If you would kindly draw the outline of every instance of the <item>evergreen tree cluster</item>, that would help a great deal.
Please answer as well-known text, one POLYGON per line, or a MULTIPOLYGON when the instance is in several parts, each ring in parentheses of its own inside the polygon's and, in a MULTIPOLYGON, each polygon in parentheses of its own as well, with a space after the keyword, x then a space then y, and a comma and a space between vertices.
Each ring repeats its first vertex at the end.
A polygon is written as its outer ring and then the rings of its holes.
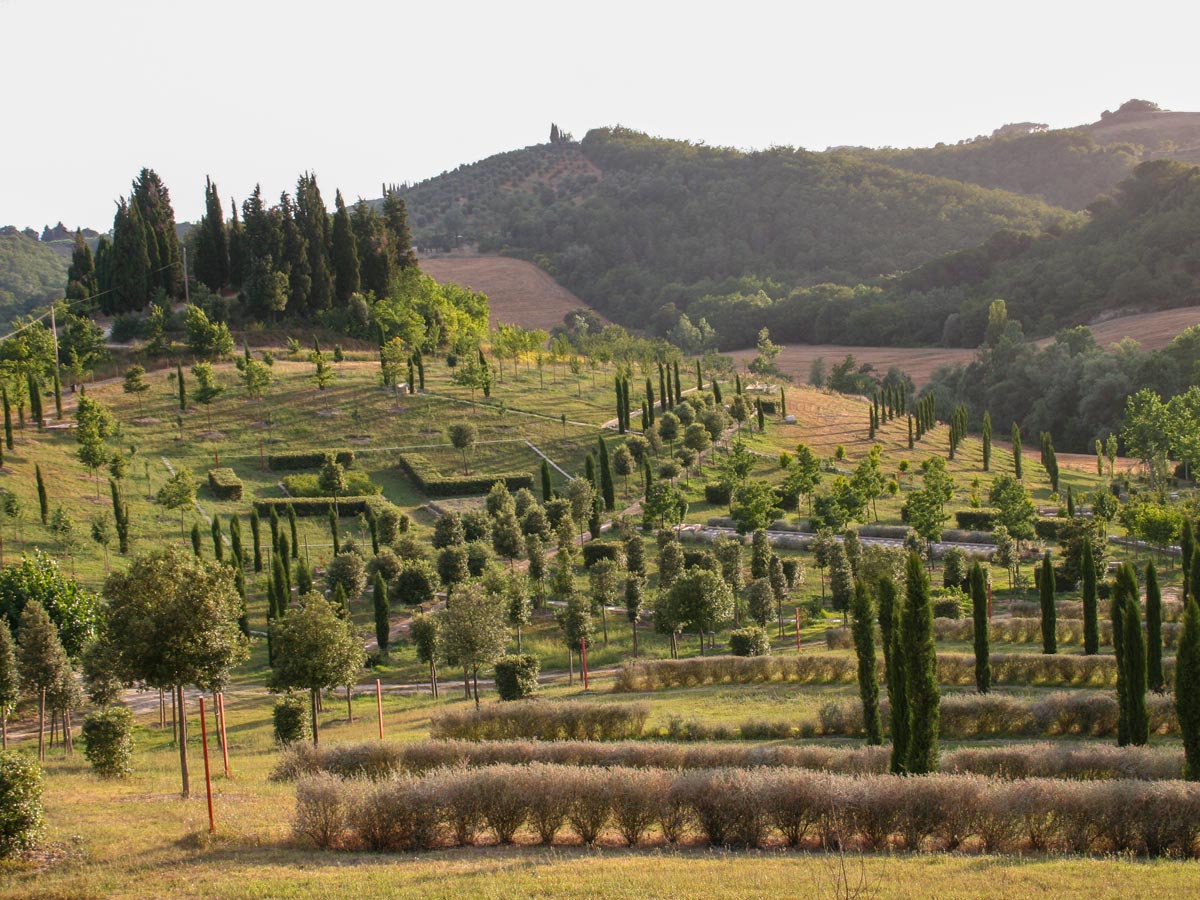
POLYGON ((99 240, 94 262, 94 274, 88 275, 86 257, 77 251, 79 261, 72 271, 78 286, 72 289, 70 275, 68 289, 78 294, 93 286, 99 291, 99 309, 106 314, 118 314, 145 309, 157 295, 174 298, 182 295, 184 275, 174 213, 167 188, 155 170, 144 168, 133 182, 129 196, 120 198, 114 219, 111 244, 104 236, 99 240))

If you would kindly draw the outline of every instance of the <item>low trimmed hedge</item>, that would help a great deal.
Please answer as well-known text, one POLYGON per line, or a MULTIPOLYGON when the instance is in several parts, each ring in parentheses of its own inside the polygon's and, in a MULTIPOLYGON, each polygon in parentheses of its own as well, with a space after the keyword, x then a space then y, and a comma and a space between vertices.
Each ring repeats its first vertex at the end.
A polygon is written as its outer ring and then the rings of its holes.
POLYGON ((998 522, 999 511, 993 509, 965 509, 954 512, 956 523, 959 529, 969 531, 992 531, 998 522))
POLYGON ((582 545, 582 559, 584 567, 589 569, 597 562, 603 560, 624 561, 624 547, 619 543, 611 541, 592 540, 582 545))
POLYGON ((1036 536, 1040 539, 1050 541, 1055 541, 1059 539, 1062 525, 1065 524, 1065 520, 1050 518, 1037 518, 1034 523, 1034 528, 1036 536))
MULTIPOLYGON (((996 617, 989 622, 989 640, 1000 643, 1041 643, 1041 618, 1029 617, 996 617)), ((967 642, 974 640, 974 625, 971 619, 959 619, 935 618, 934 623, 935 640, 967 642)), ((1084 635, 1083 620, 1058 618, 1056 622, 1057 643, 1064 645, 1082 645, 1084 635)), ((1180 626, 1174 622, 1163 622, 1162 629, 1164 647, 1172 651, 1177 645, 1180 626)), ((1112 622, 1106 618, 1099 621, 1100 645, 1111 646, 1112 622)), ((837 646, 852 647, 852 643, 837 646)))
POLYGON ((749 657, 768 656, 771 651, 771 642, 766 630, 760 627, 754 626, 732 631, 730 635, 729 645, 731 654, 737 657, 749 657))
MULTIPOLYGON (((279 515, 285 515, 289 506, 295 509, 296 515, 300 517, 327 516, 330 509, 334 507, 334 498, 267 498, 254 500, 254 508, 262 515, 269 515, 271 508, 275 508, 279 515)), ((377 516, 389 508, 396 508, 390 502, 378 495, 372 496, 350 496, 337 498, 336 505, 339 517, 352 517, 372 510, 377 516)))
POLYGON ((275 702, 272 715, 274 739, 277 745, 286 746, 311 740, 312 736, 309 699, 304 695, 296 693, 286 693, 275 702))
POLYGON ((324 463, 327 456, 332 455, 337 463, 341 464, 345 468, 351 468, 355 461, 355 451, 348 448, 315 451, 285 451, 280 453, 268 455, 267 460, 268 468, 274 471, 320 468, 324 463))
POLYGON ((102 778, 111 779, 128 777, 133 772, 132 761, 134 745, 132 734, 134 716, 128 707, 121 705, 108 707, 88 715, 83 722, 81 733, 85 743, 85 755, 95 771, 102 778))
MULTIPOLYGON (((529 765, 535 763, 581 766, 678 769, 737 767, 786 767, 855 775, 888 773, 890 747, 840 747, 816 744, 689 743, 665 741, 487 741, 427 740, 412 742, 367 742, 313 746, 310 742, 294 744, 284 750, 270 778, 281 782, 323 772, 342 778, 382 779, 398 774, 419 774, 443 768, 473 768, 497 764, 529 765)), ((1182 778, 1184 759, 1179 747, 1116 747, 1107 743, 1043 742, 945 750, 941 756, 943 772, 1005 778, 1047 777, 1086 780, 1112 779, 1171 780, 1182 778)))
POLYGON ((241 500, 243 496, 243 484, 232 468, 222 468, 209 469, 208 476, 208 485, 211 492, 218 500, 241 500))
POLYGON ((567 831, 586 846, 610 836, 624 844, 698 842, 727 847, 796 847, 870 850, 1089 853, 1136 853, 1152 856, 1194 857, 1200 837, 1200 784, 1178 781, 1067 781, 1047 779, 1001 780, 972 775, 850 776, 800 770, 727 768, 687 770, 600 768, 535 764, 528 766, 499 765, 375 781, 342 780, 323 773, 298 782, 294 834, 321 849, 406 851, 492 842, 511 844, 519 833, 550 846, 567 831))
POLYGON ((641 736, 649 713, 649 706, 639 703, 605 703, 524 701, 468 710, 444 710, 434 715, 431 722, 431 737, 470 740, 507 740, 526 739, 549 740, 588 740, 605 741, 630 739, 641 736))
POLYGON ((29 753, 16 750, 2 750, 0 754, 0 859, 6 859, 34 848, 44 832, 44 811, 42 802, 43 784, 42 766, 29 753))
POLYGON ((504 656, 497 660, 494 666, 496 688, 501 700, 506 701, 524 700, 534 696, 538 689, 538 676, 540 672, 540 663, 537 657, 530 654, 514 654, 504 656))
MULTIPOLYGON (((638 660, 624 663, 616 674, 613 693, 626 693, 715 684, 746 684, 778 682, 821 684, 851 684, 857 682, 857 664, 853 656, 822 653, 760 657, 712 656, 675 660, 638 660)), ((1116 678, 1115 656, 1107 655, 997 653, 990 656, 993 683, 1022 686, 1046 686, 1107 687, 1114 685, 1116 678)), ((962 686, 975 684, 975 656, 969 653, 938 653, 938 679, 940 684, 962 686)), ((1174 658, 1164 659, 1164 671, 1169 681, 1173 678, 1174 658)), ((879 672, 881 683, 884 676, 882 663, 879 672)))
POLYGON ((435 497, 444 497, 487 494, 496 482, 503 482, 511 493, 523 489, 533 489, 533 475, 517 473, 504 473, 470 476, 445 476, 438 474, 432 463, 424 455, 409 453, 400 455, 398 464, 407 477, 425 494, 435 497))
MULTIPOLYGON (((282 480, 284 487, 293 498, 331 498, 330 494, 321 488, 319 474, 306 472, 284 476, 282 480)), ((347 486, 346 495, 363 497, 381 494, 382 488, 371 480, 368 474, 360 470, 352 470, 345 473, 347 486)))

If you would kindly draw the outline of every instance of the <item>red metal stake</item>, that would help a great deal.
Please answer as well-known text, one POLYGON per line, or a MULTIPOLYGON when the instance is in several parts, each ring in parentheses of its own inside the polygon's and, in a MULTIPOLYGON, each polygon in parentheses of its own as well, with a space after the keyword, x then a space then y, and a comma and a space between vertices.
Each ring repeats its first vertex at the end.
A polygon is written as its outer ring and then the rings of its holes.
POLYGON ((228 749, 228 743, 226 734, 225 713, 223 701, 223 692, 217 693, 217 710, 220 733, 224 767, 224 772, 227 779, 231 777, 230 772, 228 749))
POLYGON ((382 742, 384 738, 381 685, 380 679, 375 680, 377 700, 377 710, 379 738, 382 742))
POLYGON ((801 625, 800 610, 797 606, 795 609, 796 643, 796 647, 798 654, 801 650, 801 625))
POLYGON ((214 449, 214 461, 216 466, 218 467, 220 466, 219 455, 219 449, 214 449))
POLYGON ((586 692, 589 689, 588 684, 587 647, 586 639, 581 639, 580 644, 582 671, 583 687, 586 692))
POLYGON ((205 777, 209 823, 209 833, 215 833, 215 824, 208 750, 205 708, 205 698, 200 697, 199 702, 205 777))

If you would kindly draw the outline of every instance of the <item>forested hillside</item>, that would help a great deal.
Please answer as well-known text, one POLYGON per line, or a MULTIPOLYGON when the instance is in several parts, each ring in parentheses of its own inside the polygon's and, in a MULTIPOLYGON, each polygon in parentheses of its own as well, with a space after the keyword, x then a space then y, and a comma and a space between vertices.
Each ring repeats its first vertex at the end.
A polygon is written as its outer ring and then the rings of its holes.
POLYGON ((15 228, 0 229, 0 321, 6 322, 36 306, 62 295, 69 259, 56 251, 49 245, 28 236, 15 228))
POLYGON ((749 278, 757 285, 763 279, 785 289, 825 281, 855 282, 908 269, 934 256, 976 243, 1001 228, 1032 230, 1067 227, 1072 215, 1031 199, 899 170, 853 156, 780 148, 754 153, 655 138, 621 128, 591 130, 578 146, 563 142, 494 158, 405 190, 419 245, 453 234, 489 250, 501 249, 539 259, 566 285, 615 319, 645 323, 649 311, 664 334, 678 319, 678 311, 695 297, 738 290, 749 278))

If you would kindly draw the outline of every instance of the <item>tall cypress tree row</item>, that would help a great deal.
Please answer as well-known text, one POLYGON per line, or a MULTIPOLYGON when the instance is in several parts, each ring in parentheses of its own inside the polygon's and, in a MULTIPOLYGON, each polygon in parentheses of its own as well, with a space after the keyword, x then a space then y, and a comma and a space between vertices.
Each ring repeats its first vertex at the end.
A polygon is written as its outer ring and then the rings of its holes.
POLYGON ((143 309, 150 300, 150 259, 147 249, 146 234, 137 205, 121 198, 114 218, 110 270, 111 292, 101 298, 101 310, 107 313, 125 313, 143 309))
POLYGON ((1146 597, 1145 609, 1146 613, 1146 680, 1148 689, 1156 693, 1161 693, 1165 690, 1166 682, 1163 670, 1162 605, 1162 596, 1154 563, 1150 560, 1145 569, 1146 597))
POLYGON ((991 423, 990 412, 985 411, 982 426, 982 467, 985 472, 990 471, 991 457, 992 427, 991 423))
POLYGON ((335 193, 335 213, 333 217, 331 244, 336 303, 344 308, 353 294, 360 290, 360 268, 357 241, 344 200, 339 189, 335 193))
POLYGON ((881 745, 883 741, 878 699, 878 684, 874 628, 875 620, 872 602, 865 585, 861 581, 856 584, 853 605, 853 633, 857 659, 857 674, 864 721, 867 745, 881 745))
POLYGON ((295 196, 295 219, 300 233, 305 241, 311 286, 308 306, 310 311, 319 311, 331 308, 334 296, 333 278, 329 262, 331 238, 329 218, 313 173, 304 173, 298 180, 295 196))
POLYGON ((1089 655, 1096 655, 1099 651, 1098 596, 1096 567, 1090 537, 1086 537, 1084 542, 1081 565, 1083 588, 1082 596, 1084 639, 1084 654, 1089 655))
POLYGON ((906 570, 906 599, 903 622, 903 637, 909 736, 904 770, 909 774, 925 774, 938 771, 939 764, 940 696, 937 679, 937 663, 929 577, 918 554, 909 553, 906 570))
POLYGON ((614 510, 616 506, 614 482, 609 455, 605 441, 602 436, 598 438, 598 465, 600 482, 599 486, 605 509, 614 510))
POLYGON ((969 580, 972 603, 975 662, 975 680, 977 691, 984 694, 989 692, 991 680, 989 634, 986 575, 977 561, 972 567, 969 580))
POLYGON ((1014 473, 1017 480, 1022 480, 1023 476, 1023 464, 1020 428, 1015 422, 1012 427, 1012 449, 1013 455, 1014 473))
POLYGON ((1193 781, 1200 781, 1200 606, 1193 595, 1186 603, 1181 621, 1176 659, 1174 693, 1174 702, 1185 755, 1184 777, 1193 781))
POLYGON ((83 237, 81 230, 77 229, 75 235, 71 262, 67 275, 67 285, 64 296, 69 300, 83 300, 98 294, 98 288, 95 261, 91 250, 83 237))
POLYGON ((1051 560, 1051 553, 1047 549, 1042 560, 1038 587, 1040 600, 1042 644, 1044 654, 1056 654, 1057 650, 1056 629, 1055 576, 1051 560))
POLYGON ((205 197, 205 213, 197 227, 197 235, 195 245, 195 258, 192 266, 196 279, 213 291, 218 291, 230 282, 230 269, 228 243, 223 214, 223 207, 219 199, 216 186, 210 178, 206 176, 205 197))
POLYGON ((351 219, 359 261, 359 272, 360 290, 371 291, 378 297, 386 297, 395 269, 384 221, 365 200, 360 199, 354 206, 351 219))
POLYGON ((906 699, 906 682, 902 636, 903 605, 891 576, 883 576, 879 582, 878 592, 879 600, 878 615, 885 661, 885 683, 889 699, 892 748, 890 759, 890 771, 894 774, 902 774, 905 770, 908 741, 908 709, 906 699))
POLYGON ((237 201, 231 198, 231 215, 228 238, 229 270, 229 279, 232 286, 239 287, 243 284, 247 270, 246 259, 246 251, 244 230, 238 215, 237 201))
POLYGON ((149 279, 150 292, 161 286, 170 297, 182 296, 183 274, 174 213, 167 188, 154 170, 143 167, 132 186, 131 205, 137 207, 145 230, 148 254, 151 264, 149 279))
POLYGON ((1126 692, 1128 711, 1129 742, 1135 746, 1144 746, 1148 743, 1149 726, 1146 702, 1147 678, 1147 656, 1145 638, 1140 619, 1140 605, 1136 591, 1132 594, 1126 593, 1125 608, 1122 618, 1124 633, 1124 651, 1123 664, 1126 683, 1126 692))
POLYGON ((405 201, 401 195, 398 186, 384 186, 383 195, 382 213, 388 236, 388 245, 393 267, 401 270, 417 268, 417 257, 412 244, 412 239, 405 201))

